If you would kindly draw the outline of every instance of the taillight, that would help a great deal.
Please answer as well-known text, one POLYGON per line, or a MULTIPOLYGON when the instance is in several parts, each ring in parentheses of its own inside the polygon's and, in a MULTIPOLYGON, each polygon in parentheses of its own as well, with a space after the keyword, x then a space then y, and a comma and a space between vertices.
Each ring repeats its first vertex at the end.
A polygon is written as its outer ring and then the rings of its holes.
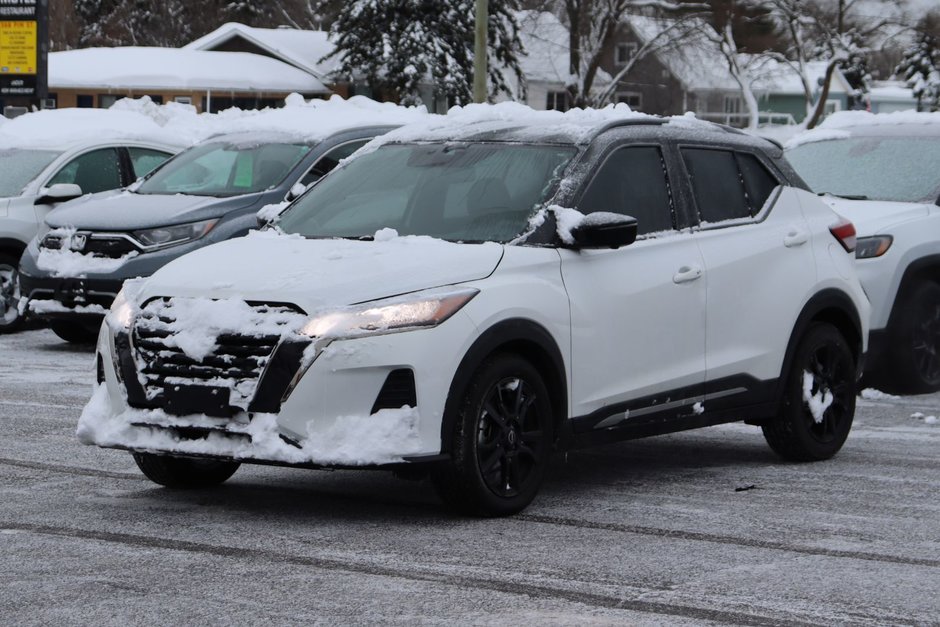
POLYGON ((853 253, 857 245, 856 230, 852 222, 845 218, 841 218, 837 223, 829 227, 831 233, 848 253, 853 253))

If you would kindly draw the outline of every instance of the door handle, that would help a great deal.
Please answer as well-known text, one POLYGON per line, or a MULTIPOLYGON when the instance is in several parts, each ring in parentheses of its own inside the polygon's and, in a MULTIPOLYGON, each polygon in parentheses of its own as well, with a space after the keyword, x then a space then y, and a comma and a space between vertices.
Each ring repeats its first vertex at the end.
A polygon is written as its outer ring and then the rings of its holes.
POLYGON ((698 279, 702 276, 703 272, 701 268, 695 265, 684 265, 678 269, 677 273, 673 276, 673 282, 679 284, 693 281, 698 279))
POLYGON ((807 231, 797 228, 791 228, 787 235, 784 238, 784 245, 787 247, 795 247, 806 243, 809 239, 809 235, 807 231))

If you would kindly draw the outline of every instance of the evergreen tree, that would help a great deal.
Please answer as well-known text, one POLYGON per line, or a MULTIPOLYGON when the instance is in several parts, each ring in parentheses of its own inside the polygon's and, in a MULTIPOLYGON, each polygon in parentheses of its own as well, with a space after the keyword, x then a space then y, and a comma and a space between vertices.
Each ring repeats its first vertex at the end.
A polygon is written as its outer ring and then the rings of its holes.
POLYGON ((912 45, 907 48, 901 61, 896 70, 896 74, 904 79, 918 101, 918 110, 940 110, 940 42, 937 37, 925 30, 919 35, 912 45))
MULTIPOLYGON (((421 103, 420 85, 430 83, 435 97, 445 97, 452 105, 472 102, 474 27, 474 0, 355 0, 345 4, 330 29, 337 48, 331 55, 340 58, 339 72, 354 77, 363 76, 373 88, 391 91, 405 104, 421 103)), ((491 96, 502 92, 512 95, 503 72, 510 71, 521 84, 521 72, 517 55, 523 51, 513 10, 517 8, 515 0, 490 0, 488 25, 489 73, 489 91, 491 96)))
POLYGON ((870 93, 872 77, 868 62, 868 55, 860 52, 853 52, 840 67, 841 72, 849 84, 851 90, 848 95, 848 109, 866 109, 868 104, 868 94, 870 93))

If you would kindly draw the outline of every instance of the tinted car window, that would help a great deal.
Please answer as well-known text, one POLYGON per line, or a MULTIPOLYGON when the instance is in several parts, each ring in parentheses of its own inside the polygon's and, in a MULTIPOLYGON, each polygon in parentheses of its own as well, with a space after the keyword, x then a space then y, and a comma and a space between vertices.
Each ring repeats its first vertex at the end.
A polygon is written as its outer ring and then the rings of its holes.
POLYGON ((637 219, 639 235, 673 229, 674 225, 671 196, 661 151, 658 147, 644 146, 620 148, 611 154, 594 177, 579 204, 579 210, 585 214, 601 211, 613 212, 631 216, 637 219))
POLYGON ((159 165, 168 159, 172 155, 161 151, 136 147, 128 147, 128 151, 133 167, 135 177, 139 178, 147 174, 159 165))
POLYGON ((779 183, 776 179, 755 156, 744 153, 737 153, 738 162, 743 178, 749 208, 752 216, 760 212, 772 192, 779 183))
POLYGON ((712 223, 750 217, 750 213, 745 196, 745 189, 733 153, 729 151, 705 149, 682 149, 682 155, 689 173, 694 195, 700 218, 704 222, 712 223))
POLYGON ((300 182, 306 186, 314 182, 335 168, 341 160, 348 157, 370 140, 364 138, 363 140, 355 141, 340 145, 329 151, 319 159, 301 180, 300 182))
POLYGON ((67 164, 49 181, 48 185, 61 184, 78 184, 84 194, 93 193, 119 188, 122 184, 117 150, 111 148, 92 151, 84 154, 74 159, 67 164))

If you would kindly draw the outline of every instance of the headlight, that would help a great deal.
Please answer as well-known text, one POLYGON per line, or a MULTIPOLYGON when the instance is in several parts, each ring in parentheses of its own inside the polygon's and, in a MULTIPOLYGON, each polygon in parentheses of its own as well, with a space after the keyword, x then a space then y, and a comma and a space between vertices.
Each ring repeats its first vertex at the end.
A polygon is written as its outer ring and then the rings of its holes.
POLYGON ((106 319, 111 328, 116 331, 123 331, 128 330, 132 322, 135 312, 134 306, 129 302, 124 288, 122 288, 117 295, 112 304, 106 319))
POLYGON ((152 250, 178 245, 198 239, 204 236, 212 230, 219 219, 214 219, 186 224, 161 227, 157 228, 135 231, 131 234, 147 249, 152 250))
POLYGON ((389 333, 437 326, 457 312, 480 291, 472 288, 454 288, 421 292, 391 299, 381 300, 322 313, 311 318, 301 330, 304 335, 317 338, 345 338, 389 333))
POLYGON ((893 237, 889 235, 878 235, 874 236, 861 238, 857 239, 856 256, 857 259, 873 258, 881 256, 887 252, 893 242, 893 237))

